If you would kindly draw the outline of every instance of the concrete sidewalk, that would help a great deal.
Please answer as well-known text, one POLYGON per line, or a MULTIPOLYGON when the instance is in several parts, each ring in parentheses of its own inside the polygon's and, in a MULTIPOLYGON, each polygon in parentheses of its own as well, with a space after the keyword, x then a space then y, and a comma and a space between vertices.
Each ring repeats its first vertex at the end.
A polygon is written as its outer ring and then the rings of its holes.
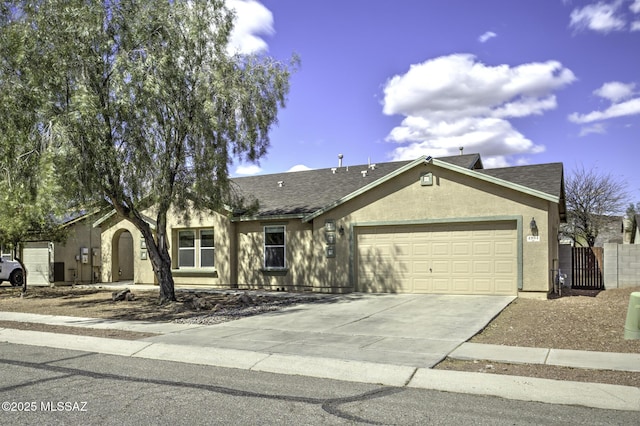
POLYGON ((418 325, 425 319, 417 317, 418 305, 413 298, 401 298, 389 301, 380 298, 369 301, 359 320, 353 322, 341 304, 314 305, 314 315, 310 315, 303 304, 284 310, 216 325, 207 325, 105 320, 99 319, 0 312, 0 320, 41 323, 78 327, 125 330, 158 333, 154 338, 131 341, 0 328, 0 342, 172 361, 284 374, 292 374, 340 380, 430 389, 453 392, 490 395, 511 399, 622 410, 640 411, 640 388, 603 384, 571 382, 532 378, 437 370, 430 368, 446 356, 459 359, 479 359, 497 362, 532 363, 594 369, 640 371, 640 354, 618 354, 533 348, 523 348, 465 343, 471 336, 455 336, 456 344, 445 335, 442 340, 429 341, 414 327, 396 323, 394 311, 400 309, 418 325), (317 336, 301 332, 306 326, 318 329, 317 336), (434 345, 447 352, 443 355, 420 351, 433 350, 434 345), (313 324, 299 323, 306 316, 313 324), (402 336, 392 336, 401 329, 406 330, 402 336))

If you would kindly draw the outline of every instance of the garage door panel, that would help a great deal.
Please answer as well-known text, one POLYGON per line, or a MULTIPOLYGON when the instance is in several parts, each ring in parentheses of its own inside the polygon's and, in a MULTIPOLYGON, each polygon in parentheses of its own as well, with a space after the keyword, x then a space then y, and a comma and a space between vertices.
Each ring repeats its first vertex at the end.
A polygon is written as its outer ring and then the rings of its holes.
POLYGON ((497 294, 512 295, 513 293, 513 284, 512 280, 504 279, 497 279, 493 282, 495 282, 495 293, 497 294))
POLYGON ((359 291, 370 291, 374 288, 400 292, 469 294, 502 294, 515 295, 517 291, 517 242, 515 222, 483 223, 388 226, 357 229, 357 278, 359 291))
POLYGON ((491 279, 487 278, 475 278, 473 281, 474 292, 479 293, 487 294, 488 293, 493 293, 493 284, 492 286, 493 281, 491 279))
POLYGON ((484 242, 474 241, 472 244, 473 255, 476 256, 488 256, 492 254, 492 244, 489 242, 484 242))
POLYGON ((516 272, 515 270, 515 266, 512 262, 506 261, 496 261, 495 264, 495 273, 499 275, 505 274, 506 275, 511 275, 516 272))
POLYGON ((433 288, 434 292, 442 293, 446 293, 451 291, 450 288, 450 280, 446 278, 434 278, 433 281, 433 288))
POLYGON ((480 274, 490 274, 492 271, 493 262, 489 260, 474 260, 472 261, 473 269, 472 267, 472 272, 477 275, 480 274))
POLYGON ((412 252, 413 252, 411 245, 406 243, 397 243, 393 246, 392 250, 396 256, 405 256, 409 257, 412 256, 412 252))
POLYGON ((449 261, 445 260, 433 260, 431 263, 432 266, 429 271, 435 274, 450 274, 451 272, 451 265, 449 261))
POLYGON ((495 254, 498 255, 515 255, 515 242, 507 241, 497 241, 495 244, 495 254))
POLYGON ((453 286, 452 286, 454 294, 455 293, 462 293, 467 294, 471 292, 471 278, 454 278, 452 281, 453 286))
POLYGON ((467 261, 453 261, 452 264, 452 272, 455 274, 470 274, 472 271, 471 264, 467 261))
POLYGON ((421 243, 418 242, 413 244, 413 252, 414 256, 427 256, 431 255, 430 245, 429 244, 421 243))
POLYGON ((432 246, 432 255, 435 256, 450 256, 450 243, 434 242, 432 246))
POLYGON ((424 261, 420 260, 414 260, 413 263, 413 270, 414 274, 423 274, 430 273, 430 269, 429 262, 424 261))
POLYGON ((471 246, 470 248, 470 244, 467 240, 467 242, 456 242, 452 243, 452 254, 455 256, 467 256, 471 254, 472 250, 471 246))
POLYGON ((413 288, 414 292, 424 293, 428 293, 432 292, 432 284, 431 286, 432 280, 429 278, 415 278, 413 281, 413 288))

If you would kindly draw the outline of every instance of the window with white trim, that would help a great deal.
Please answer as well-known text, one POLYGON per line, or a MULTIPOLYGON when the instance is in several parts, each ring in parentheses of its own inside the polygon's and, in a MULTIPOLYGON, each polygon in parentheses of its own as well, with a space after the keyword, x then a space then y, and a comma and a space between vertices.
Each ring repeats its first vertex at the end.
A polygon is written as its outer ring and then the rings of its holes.
POLYGON ((215 254, 214 229, 184 229, 177 232, 177 238, 178 242, 177 247, 178 254, 177 268, 194 268, 198 267, 205 268, 213 268, 215 265, 215 254))
POLYGON ((214 234, 213 230, 200 230, 200 267, 215 267, 215 255, 214 234))
POLYGON ((264 226, 264 266, 266 269, 281 268, 285 268, 286 264, 285 260, 286 256, 285 235, 286 226, 264 226))
POLYGON ((178 231, 178 267, 195 267, 195 232, 191 230, 178 231))

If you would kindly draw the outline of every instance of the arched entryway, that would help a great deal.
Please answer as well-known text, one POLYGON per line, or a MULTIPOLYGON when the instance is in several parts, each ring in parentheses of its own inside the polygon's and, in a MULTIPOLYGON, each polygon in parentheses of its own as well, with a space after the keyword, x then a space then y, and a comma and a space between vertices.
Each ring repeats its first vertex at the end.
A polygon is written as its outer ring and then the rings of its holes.
POLYGON ((113 282, 124 281, 132 281, 134 278, 134 265, 133 242, 133 238, 130 232, 125 229, 121 229, 114 234, 111 246, 112 250, 111 254, 112 258, 111 266, 112 266, 111 276, 113 282))

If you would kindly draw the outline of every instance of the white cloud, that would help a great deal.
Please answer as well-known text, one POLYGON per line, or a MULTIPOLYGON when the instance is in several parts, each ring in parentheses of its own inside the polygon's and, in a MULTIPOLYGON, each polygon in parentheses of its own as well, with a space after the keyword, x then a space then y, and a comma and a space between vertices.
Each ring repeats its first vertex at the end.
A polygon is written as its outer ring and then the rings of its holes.
POLYGON ((392 154, 393 159, 412 159, 425 154, 436 156, 457 154, 459 147, 464 147, 466 152, 481 152, 485 164, 507 165, 506 156, 538 153, 544 150, 544 146, 534 144, 512 126, 508 119, 542 114, 557 107, 556 97, 551 93, 575 81, 575 74, 558 62, 531 63, 512 67, 507 65, 489 66, 477 61, 473 55, 457 54, 432 59, 417 65, 412 65, 407 73, 390 78, 384 88, 383 112, 388 115, 399 114, 405 116, 400 125, 391 130, 386 140, 404 145, 395 149, 392 154))
POLYGON ((589 134, 605 134, 606 132, 606 126, 602 123, 596 123, 590 126, 586 126, 582 128, 579 134, 580 137, 585 136, 589 134))
POLYGON ((600 88, 595 90, 593 93, 599 96, 609 100, 614 103, 632 97, 634 93, 635 83, 624 84, 624 83, 613 81, 615 82, 608 82, 604 84, 600 88))
POLYGON ((632 22, 630 25, 630 30, 633 31, 640 31, 640 20, 639 20, 632 22))
POLYGON ((303 171, 312 170, 311 168, 305 165, 301 164, 297 165, 295 165, 290 168, 287 172, 294 172, 303 171))
POLYGON ((624 29, 626 25, 626 21, 624 17, 619 11, 622 1, 618 0, 610 4, 602 2, 591 4, 579 9, 575 9, 571 12, 570 19, 570 26, 580 30, 587 29, 598 32, 607 33, 613 31, 619 31, 624 29))
POLYGON ((611 105, 610 107, 603 111, 594 111, 587 114, 583 114, 573 113, 568 117, 570 121, 581 124, 610 119, 620 117, 640 114, 640 98, 636 98, 627 101, 611 105))
POLYGON ((235 174, 240 175, 254 175, 259 174, 262 170, 259 166, 255 165, 241 165, 237 167, 235 174))
POLYGON ((630 11, 636 14, 640 14, 640 0, 634 0, 634 1, 629 7, 630 11))
POLYGON ((491 39, 492 38, 497 37, 497 35, 496 33, 491 31, 487 31, 478 38, 478 41, 482 43, 484 43, 491 39))
POLYGON ((268 44, 259 36, 264 35, 270 35, 274 33, 273 22, 273 14, 265 6, 254 0, 227 0, 227 6, 236 13, 236 18, 229 45, 229 53, 234 53, 247 54, 264 52, 268 50, 268 44))
POLYGON ((640 96, 634 91, 636 84, 632 83, 627 84, 615 81, 613 82, 607 82, 593 92, 596 95, 610 101, 612 105, 603 111, 595 111, 585 114, 573 113, 569 115, 568 119, 572 122, 581 124, 610 119, 625 116, 640 114, 640 96))

